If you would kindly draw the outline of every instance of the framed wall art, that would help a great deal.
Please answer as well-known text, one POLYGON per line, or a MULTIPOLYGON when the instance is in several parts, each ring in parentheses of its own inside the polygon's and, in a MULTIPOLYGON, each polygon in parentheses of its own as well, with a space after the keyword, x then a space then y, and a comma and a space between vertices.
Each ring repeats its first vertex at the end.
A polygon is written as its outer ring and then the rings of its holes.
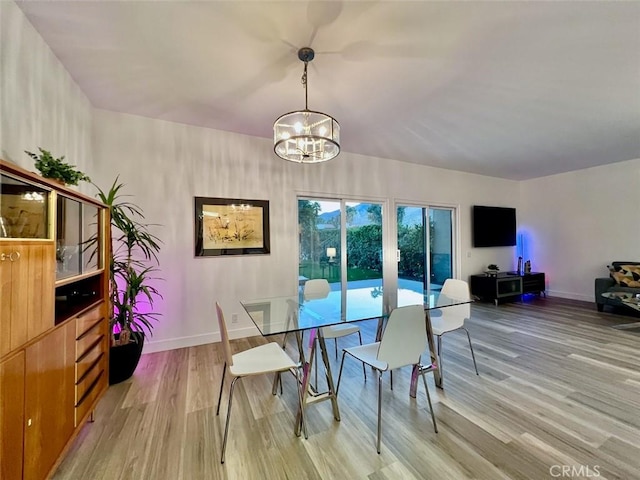
POLYGON ((250 255, 270 253, 269 211, 269 202, 264 200, 229 199, 223 198, 195 197, 195 236, 195 256, 250 255))

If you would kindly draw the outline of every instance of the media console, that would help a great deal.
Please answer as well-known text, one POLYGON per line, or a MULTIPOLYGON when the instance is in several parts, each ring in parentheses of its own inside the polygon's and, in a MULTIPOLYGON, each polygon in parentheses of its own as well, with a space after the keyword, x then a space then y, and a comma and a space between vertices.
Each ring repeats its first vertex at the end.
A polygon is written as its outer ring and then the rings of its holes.
POLYGON ((544 273, 536 272, 519 274, 516 272, 506 272, 495 275, 472 275, 470 285, 471 293, 483 300, 492 300, 497 305, 502 302, 507 301, 519 300, 523 294, 540 294, 545 295, 546 286, 544 273))

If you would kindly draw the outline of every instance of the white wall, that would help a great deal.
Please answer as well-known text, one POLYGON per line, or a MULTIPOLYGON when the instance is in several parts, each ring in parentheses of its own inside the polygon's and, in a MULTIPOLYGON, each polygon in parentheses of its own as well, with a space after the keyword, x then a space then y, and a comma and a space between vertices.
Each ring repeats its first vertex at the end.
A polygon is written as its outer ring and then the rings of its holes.
POLYGON ((640 261, 640 200, 637 195, 640 190, 640 159, 628 161, 521 182, 520 228, 526 235, 525 245, 534 271, 545 271, 550 295, 587 301, 594 301, 594 278, 608 275, 607 265, 616 260, 629 261, 640 261))
MULTIPOLYGON (((35 172, 34 162, 23 150, 37 152, 38 146, 48 150, 56 157, 64 155, 68 162, 77 166, 82 171, 89 172, 91 162, 91 133, 92 107, 88 100, 14 2, 0 1, 0 157, 35 172)), ((89 187, 85 184, 80 189, 89 187)))
POLYGON ((343 153, 333 161, 318 165, 292 164, 275 157, 269 140, 111 112, 96 110, 94 117, 94 154, 97 168, 91 173, 102 188, 108 188, 117 174, 126 185, 126 192, 135 194, 133 201, 143 207, 148 221, 163 225, 155 232, 165 241, 160 257, 163 281, 158 286, 165 298, 158 306, 163 316, 146 348, 150 351, 209 342, 217 339, 213 306, 215 299, 220 301, 228 316, 238 312, 239 320, 233 335, 252 335, 258 333, 238 302, 242 298, 256 298, 294 293, 297 285, 297 193, 317 193, 328 196, 363 197, 388 201, 390 206, 394 200, 455 205, 460 207, 461 249, 463 258, 462 279, 483 270, 488 263, 496 262, 507 268, 515 268, 514 248, 470 249, 471 204, 517 205, 520 185, 516 182, 343 153), (221 257, 194 257, 194 196, 270 200, 271 254, 266 256, 221 257))

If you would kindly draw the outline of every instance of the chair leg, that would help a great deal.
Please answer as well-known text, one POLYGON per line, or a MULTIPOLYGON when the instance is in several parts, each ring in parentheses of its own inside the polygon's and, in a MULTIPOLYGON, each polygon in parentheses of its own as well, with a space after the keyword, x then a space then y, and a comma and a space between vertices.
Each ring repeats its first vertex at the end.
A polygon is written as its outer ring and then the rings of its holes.
MULTIPOLYGON (((366 381, 366 368, 364 362, 362 364, 363 369, 363 373, 365 381, 366 381)), ((359 341, 360 345, 362 345, 362 340, 361 333, 362 332, 358 331, 359 341)))
POLYGON ((379 371, 378 380, 378 412, 377 435, 377 453, 380 454, 381 432, 381 422, 382 388, 382 371, 379 371))
POLYGON ((391 369, 390 374, 390 390, 393 390, 393 372, 391 369))
POLYGON ((338 353, 337 342, 337 338, 334 338, 335 355, 336 361, 338 358, 338 353))
POLYGON ((218 403, 216 413, 216 415, 219 415, 220 405, 222 394, 225 377, 226 371, 226 363, 225 361, 223 368, 222 376, 219 394, 218 403))
POLYGON ((439 335, 437 339, 437 346, 438 366, 439 371, 440 369, 440 375, 442 379, 443 377, 443 371, 442 350, 442 335, 439 335))
POLYGON ((280 392, 281 396, 283 394, 283 390, 281 372, 277 372, 276 371, 272 390, 272 394, 275 395, 277 394, 277 387, 279 383, 280 388, 280 392))
POLYGON ((227 441, 231 410, 232 405, 232 401, 234 389, 236 382, 241 377, 235 377, 231 384, 229 396, 227 415, 224 434, 222 449, 221 460, 221 464, 224 464, 225 458, 226 445, 227 441))
POLYGON ((428 402, 430 411, 432 418, 435 433, 438 433, 436 421, 432 404, 430 394, 427 383, 425 378, 425 374, 424 373, 421 375, 423 380, 426 392, 428 402))
POLYGON ((472 354, 472 358, 474 365, 475 370, 477 375, 479 375, 476 362, 474 353, 470 337, 469 333, 467 329, 463 327, 463 329, 466 333, 467 335, 471 353, 472 354))
POLYGON ((344 350, 343 353, 339 371, 339 375, 335 393, 337 398, 338 395, 341 379, 346 352, 344 350))

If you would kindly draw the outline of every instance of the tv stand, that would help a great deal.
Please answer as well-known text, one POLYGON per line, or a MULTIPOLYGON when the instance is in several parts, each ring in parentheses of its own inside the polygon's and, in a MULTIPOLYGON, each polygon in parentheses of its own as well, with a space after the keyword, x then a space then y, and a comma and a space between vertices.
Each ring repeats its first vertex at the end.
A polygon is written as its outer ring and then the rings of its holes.
POLYGON ((546 286, 545 281, 545 274, 540 272, 533 272, 520 274, 516 272, 506 272, 491 276, 484 274, 471 276, 470 288, 472 294, 484 300, 492 300, 497 306, 500 302, 519 300, 523 294, 532 294, 545 295, 546 286))

